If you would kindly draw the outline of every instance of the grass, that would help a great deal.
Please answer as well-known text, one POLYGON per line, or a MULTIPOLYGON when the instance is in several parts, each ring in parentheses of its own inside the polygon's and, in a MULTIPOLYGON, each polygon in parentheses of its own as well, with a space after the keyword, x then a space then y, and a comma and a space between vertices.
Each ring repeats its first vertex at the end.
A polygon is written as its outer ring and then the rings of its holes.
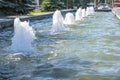
POLYGON ((43 11, 39 9, 35 9, 35 10, 29 12, 28 14, 37 14, 42 12, 43 11))

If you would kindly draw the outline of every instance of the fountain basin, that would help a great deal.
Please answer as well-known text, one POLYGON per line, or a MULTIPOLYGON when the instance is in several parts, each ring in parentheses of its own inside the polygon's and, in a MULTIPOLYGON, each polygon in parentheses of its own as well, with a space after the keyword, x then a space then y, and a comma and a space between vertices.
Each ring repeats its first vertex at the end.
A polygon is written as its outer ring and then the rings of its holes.
POLYGON ((15 80, 20 79, 24 79, 31 80, 29 79, 35 80, 40 79, 44 80, 48 79, 57 80, 69 80, 90 79, 95 80, 99 78, 100 80, 109 79, 114 79, 119 80, 120 78, 119 73, 120 75, 120 57, 119 59, 120 53, 119 55, 120 47, 119 43, 120 37, 120 26, 119 22, 111 12, 108 12, 107 14, 103 12, 103 13, 96 12, 95 14, 85 18, 80 22, 76 25, 68 26, 71 30, 71 31, 61 34, 55 35, 50 35, 49 32, 52 26, 52 18, 41 20, 32 21, 30 24, 35 31, 36 33, 36 39, 34 43, 33 44, 38 51, 39 52, 34 52, 31 54, 25 54, 23 53, 15 55, 16 54, 12 55, 12 59, 10 58, 12 53, 13 52, 8 52, 2 49, 9 46, 10 46, 13 30, 8 28, 2 31, 1 30, 0 37, 0 73, 4 73, 0 75, 1 80, 2 79, 11 79, 15 80), (22 59, 24 60, 16 61, 13 59, 18 58, 22 59))

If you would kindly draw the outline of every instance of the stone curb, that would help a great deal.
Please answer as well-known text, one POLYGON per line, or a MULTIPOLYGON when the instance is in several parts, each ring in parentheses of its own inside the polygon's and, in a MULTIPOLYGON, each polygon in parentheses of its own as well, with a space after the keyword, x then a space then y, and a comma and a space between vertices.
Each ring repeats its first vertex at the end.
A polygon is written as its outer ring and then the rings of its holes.
MULTIPOLYGON (((119 14, 120 11, 118 12, 118 10, 115 8, 112 9, 112 12, 118 19, 120 19, 120 14, 119 14)), ((120 9, 119 9, 120 10, 120 9)))

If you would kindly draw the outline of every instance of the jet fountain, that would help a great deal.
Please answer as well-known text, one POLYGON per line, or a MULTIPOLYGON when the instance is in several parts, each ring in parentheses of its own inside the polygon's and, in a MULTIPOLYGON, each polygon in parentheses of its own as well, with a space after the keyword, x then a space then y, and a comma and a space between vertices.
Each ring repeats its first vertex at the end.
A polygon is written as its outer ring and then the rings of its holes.
POLYGON ((90 8, 88 6, 86 9, 86 16, 88 16, 92 13, 90 13, 90 8))
POLYGON ((29 26, 29 22, 26 21, 22 22, 21 22, 19 18, 15 18, 17 19, 14 19, 14 35, 12 39, 12 44, 9 49, 11 50, 9 51, 18 52, 33 52, 34 51, 34 47, 33 49, 31 42, 32 43, 34 39, 36 39, 34 31, 32 28, 32 27, 29 26))
POLYGON ((69 12, 70 13, 67 13, 65 17, 64 24, 69 25, 74 25, 75 23, 75 18, 73 14, 69 12))
POLYGON ((86 10, 84 9, 82 9, 82 18, 86 17, 86 10))
POLYGON ((86 12, 86 16, 92 15, 94 12, 94 8, 92 7, 87 7, 86 12))
POLYGON ((76 11, 75 16, 75 20, 78 21, 82 20, 82 9, 80 8, 76 11))
POLYGON ((90 12, 92 15, 95 11, 94 12, 94 7, 90 7, 90 12))
POLYGON ((68 29, 64 27, 64 22, 63 24, 64 20, 64 19, 61 13, 62 12, 58 10, 57 9, 53 15, 53 19, 52 28, 50 32, 51 35, 58 34, 63 32, 68 31, 68 29))

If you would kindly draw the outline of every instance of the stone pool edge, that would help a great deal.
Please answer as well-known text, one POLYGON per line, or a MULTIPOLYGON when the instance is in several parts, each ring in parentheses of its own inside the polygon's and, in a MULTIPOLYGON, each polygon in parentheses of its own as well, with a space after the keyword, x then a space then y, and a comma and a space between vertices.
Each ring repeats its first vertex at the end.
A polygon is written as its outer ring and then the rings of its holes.
POLYGON ((120 20, 120 7, 116 7, 112 9, 112 13, 120 20))

